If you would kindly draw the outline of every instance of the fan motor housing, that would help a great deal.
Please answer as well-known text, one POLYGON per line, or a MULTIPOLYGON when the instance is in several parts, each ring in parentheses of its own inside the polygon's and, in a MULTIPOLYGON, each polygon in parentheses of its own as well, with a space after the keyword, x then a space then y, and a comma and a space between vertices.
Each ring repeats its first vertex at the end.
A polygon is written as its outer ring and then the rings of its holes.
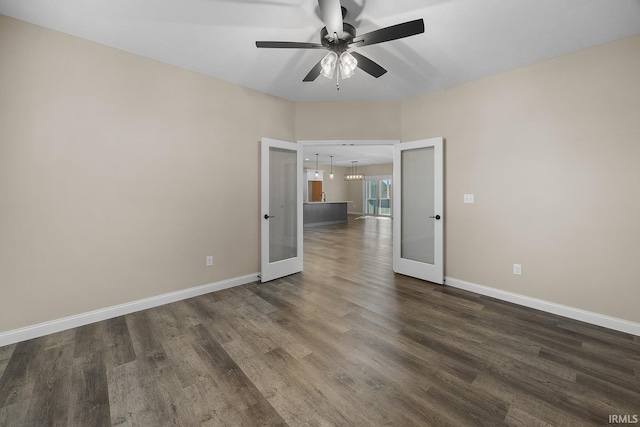
POLYGON ((325 26, 321 31, 321 44, 326 48, 340 54, 348 49, 348 45, 352 43, 356 35, 356 31, 354 27, 347 23, 343 23, 343 37, 338 39, 334 39, 329 37, 328 32, 325 26))

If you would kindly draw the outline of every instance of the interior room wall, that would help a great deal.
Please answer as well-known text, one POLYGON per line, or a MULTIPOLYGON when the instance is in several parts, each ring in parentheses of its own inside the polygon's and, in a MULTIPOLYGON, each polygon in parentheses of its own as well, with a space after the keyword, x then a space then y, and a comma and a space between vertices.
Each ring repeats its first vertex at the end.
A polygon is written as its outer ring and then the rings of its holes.
POLYGON ((400 101, 390 101, 388 102, 342 102, 338 103, 320 102, 303 102, 295 104, 295 131, 297 140, 400 140, 401 106, 400 101))
POLYGON ((640 272, 634 266, 640 253, 640 198, 636 197, 640 183, 640 36, 636 36, 477 81, 447 90, 402 102, 402 141, 441 136, 445 137, 445 275, 458 279, 635 322, 640 322, 640 272), (475 193, 475 204, 463 204, 464 193, 475 193), (511 274, 514 262, 523 265, 521 277, 511 274))
POLYGON ((358 172, 362 173, 367 177, 372 176, 376 176, 393 175, 393 162, 389 163, 369 165, 362 167, 358 167, 358 172))
POLYGON ((0 15, 0 303, 0 332, 226 279, 259 272, 259 142, 262 136, 295 141, 294 103, 26 23, 0 15), (213 255, 214 267, 205 268, 206 255, 213 255))
MULTIPOLYGON (((347 168, 337 166, 333 166, 334 176, 333 180, 330 179, 330 167, 326 165, 319 165, 318 169, 324 171, 323 176, 323 189, 326 193, 326 201, 347 201, 347 188, 346 183, 343 178, 347 168)), ((316 166, 315 163, 305 162, 303 166, 306 169, 314 171, 316 166)))
POLYGON ((327 201, 348 201, 347 184, 344 180, 344 175, 346 173, 347 168, 336 166, 333 167, 334 174, 334 178, 333 180, 329 178, 329 168, 325 167, 325 176, 323 184, 323 189, 326 193, 327 201))
POLYGON ((347 189, 348 201, 351 201, 348 205, 348 213, 353 214, 363 214, 363 181, 351 181, 346 183, 347 185, 347 189))

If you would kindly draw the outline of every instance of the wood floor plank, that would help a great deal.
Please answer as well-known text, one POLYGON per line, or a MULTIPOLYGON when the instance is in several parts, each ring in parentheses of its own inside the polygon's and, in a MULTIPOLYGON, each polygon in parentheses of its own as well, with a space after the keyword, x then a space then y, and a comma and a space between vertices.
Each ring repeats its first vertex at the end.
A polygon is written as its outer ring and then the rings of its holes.
POLYGON ((288 363, 296 363, 295 359, 287 360, 288 353, 275 349, 267 353, 257 353, 248 345, 241 340, 235 340, 224 345, 225 348, 255 385, 262 395, 266 397, 270 404, 289 425, 302 425, 308 420, 314 420, 314 425, 323 426, 344 425, 348 422, 341 413, 328 406, 323 396, 319 394, 315 388, 304 387, 297 378, 292 377, 288 372, 288 363), (292 396, 296 396, 295 400, 292 396))
POLYGON ((522 410, 543 421, 555 426, 579 426, 598 425, 587 421, 582 417, 558 407, 531 390, 526 382, 520 382, 518 378, 503 377, 488 373, 481 372, 476 378, 473 383, 478 393, 486 393, 502 400, 512 406, 516 406, 522 410))
POLYGON ((6 367, 9 362, 14 350, 15 350, 16 344, 11 344, 13 345, 9 345, 2 347, 0 347, 0 378, 2 378, 2 376, 6 367))
POLYGON ((0 408, 0 426, 28 426, 24 421, 26 416, 29 405, 29 400, 24 400, 17 402, 0 408))
POLYGON ((139 360, 133 360, 128 362, 114 366, 108 371, 110 416, 112 425, 163 425, 166 418, 161 415, 164 415, 156 410, 160 408, 158 397, 155 393, 155 387, 148 377, 143 376, 144 369, 141 368, 139 360))
POLYGON ((505 419, 505 424, 509 426, 518 427, 551 427, 551 425, 541 420, 522 410, 515 405, 511 405, 508 411, 507 415, 505 419))
POLYGON ((42 426, 40 425, 63 426, 67 425, 68 420, 71 380, 71 371, 74 347, 72 342, 64 345, 58 345, 45 351, 43 365, 36 380, 25 420, 25 425, 42 426))
POLYGON ((294 358, 299 359, 308 355, 311 351, 299 340, 294 337, 285 329, 279 326, 276 322, 272 322, 268 317, 261 314, 255 310, 253 306, 240 306, 236 310, 247 318, 255 330, 267 336, 279 347, 286 351, 294 358))
POLYGON ((41 337, 16 344, 10 359, 5 368, 2 376, 0 379, 0 408, 24 401, 28 401, 31 397, 37 378, 43 366, 45 355, 45 351, 46 337, 41 337))
POLYGON ((126 316, 126 322, 132 347, 137 359, 148 356, 159 356, 164 354, 164 349, 160 340, 160 336, 156 331, 155 326, 145 310, 126 316))
POLYGON ((105 320, 104 342, 105 346, 106 362, 108 368, 133 361, 136 357, 126 321, 124 315, 116 318, 105 320))
POLYGON ((69 404, 69 425, 76 426, 111 426, 109 395, 109 389, 103 352, 99 350, 90 356, 75 358, 72 366, 70 399, 69 404))
POLYGON ((97 354, 101 356, 106 352, 106 322, 99 322, 79 327, 75 329, 74 358, 79 358, 90 359, 97 354))
POLYGON ((246 372, 239 366, 240 360, 231 356, 227 349, 233 347, 232 341, 222 346, 210 335, 202 325, 193 328, 197 331, 199 338, 195 348, 202 360, 208 365, 216 368, 215 375, 213 379, 231 404, 231 408, 240 415, 246 415, 248 409, 257 405, 265 410, 265 417, 271 419, 277 419, 281 418, 275 411, 264 394, 260 392, 255 383, 250 380, 246 372))

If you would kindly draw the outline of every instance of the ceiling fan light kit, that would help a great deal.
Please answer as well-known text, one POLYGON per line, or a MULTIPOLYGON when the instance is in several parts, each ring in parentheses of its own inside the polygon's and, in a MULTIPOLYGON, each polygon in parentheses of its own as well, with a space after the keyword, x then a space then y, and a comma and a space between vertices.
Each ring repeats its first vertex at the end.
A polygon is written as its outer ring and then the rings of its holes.
POLYGON ((330 50, 312 69, 304 78, 304 82, 314 81, 320 74, 332 80, 338 67, 339 71, 336 76, 337 87, 339 90, 339 78, 346 79, 355 74, 355 69, 359 68, 377 79, 388 71, 372 60, 357 52, 346 52, 352 48, 359 48, 364 46, 386 42, 424 33, 424 21, 420 19, 399 24, 373 31, 360 36, 356 36, 356 29, 351 25, 342 21, 347 13, 346 9, 340 5, 340 0, 318 0, 321 16, 325 26, 320 32, 320 43, 276 41, 257 41, 255 45, 259 48, 325 49, 330 50))

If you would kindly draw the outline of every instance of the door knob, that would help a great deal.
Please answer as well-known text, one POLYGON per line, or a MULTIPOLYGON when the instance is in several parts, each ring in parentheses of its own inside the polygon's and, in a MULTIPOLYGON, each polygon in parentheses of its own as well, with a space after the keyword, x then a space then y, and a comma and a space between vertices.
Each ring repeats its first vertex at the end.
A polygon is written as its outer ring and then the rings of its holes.
POLYGON ((433 218, 437 220, 440 220, 441 218, 441 216, 439 215, 434 215, 436 216, 431 216, 428 218, 433 218))
POLYGON ((267 214, 265 214, 264 217, 264 219, 268 219, 267 220, 276 216, 271 216, 267 214))

